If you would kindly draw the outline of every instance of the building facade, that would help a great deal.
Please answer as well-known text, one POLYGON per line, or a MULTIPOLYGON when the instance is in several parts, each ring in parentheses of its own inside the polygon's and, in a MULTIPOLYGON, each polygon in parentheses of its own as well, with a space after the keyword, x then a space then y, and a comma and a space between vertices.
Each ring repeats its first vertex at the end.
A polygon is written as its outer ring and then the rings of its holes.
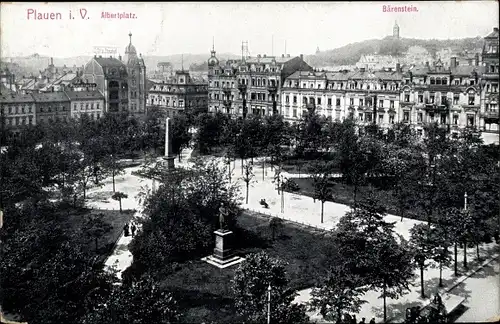
POLYGON ((30 94, 21 94, 10 93, 0 95, 0 122, 4 123, 4 126, 11 128, 17 128, 26 125, 36 125, 36 113, 35 102, 33 98, 30 94))
POLYGON ((293 58, 283 55, 279 57, 263 55, 258 55, 257 57, 243 56, 241 60, 228 60, 222 64, 217 58, 213 48, 208 63, 208 105, 209 112, 222 112, 237 116, 246 116, 247 114, 268 115, 279 112, 281 106, 280 97, 281 88, 285 78, 300 70, 309 71, 314 70, 303 60, 303 56, 293 58))
POLYGON ((70 115, 71 118, 79 118, 86 113, 93 121, 99 118, 103 115, 104 103, 104 97, 102 93, 97 90, 91 91, 65 91, 64 93, 66 94, 70 101, 71 106, 70 115))
POLYGON ((104 96, 104 112, 120 112, 129 110, 129 88, 128 84, 129 80, 126 66, 118 59, 111 57, 106 58, 94 56, 89 63, 85 65, 82 79, 87 83, 93 83, 97 84, 97 88, 104 96))
POLYGON ((481 99, 482 107, 481 111, 484 130, 486 136, 496 137, 498 141, 499 123, 499 29, 494 27, 492 33, 485 37, 485 41, 482 53, 482 65, 484 69, 481 80, 481 99))
POLYGON ((146 74, 146 67, 142 55, 138 55, 135 46, 133 46, 131 39, 133 34, 129 33, 130 41, 125 50, 124 63, 126 64, 128 76, 128 87, 129 111, 133 114, 144 114, 146 111, 147 87, 146 74))
POLYGON ((56 122, 61 121, 68 121, 71 116, 70 104, 70 100, 67 95, 63 92, 51 92, 47 93, 36 93, 30 94, 33 98, 35 104, 36 118, 36 124, 40 124, 56 122))
POLYGON ((173 116, 183 111, 204 112, 208 112, 208 88, 206 83, 199 83, 192 80, 188 71, 175 71, 175 77, 166 81, 158 82, 154 82, 150 88, 147 101, 147 107, 157 107, 164 111, 167 117, 173 116))

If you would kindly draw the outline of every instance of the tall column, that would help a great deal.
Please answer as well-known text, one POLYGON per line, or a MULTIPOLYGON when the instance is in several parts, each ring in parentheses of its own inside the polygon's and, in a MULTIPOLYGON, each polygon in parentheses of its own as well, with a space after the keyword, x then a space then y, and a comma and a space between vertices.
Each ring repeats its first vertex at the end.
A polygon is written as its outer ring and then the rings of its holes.
POLYGON ((175 168, 174 161, 175 157, 172 153, 172 148, 170 128, 171 128, 171 119, 166 117, 165 141, 165 153, 164 160, 166 161, 166 165, 168 169, 172 169, 175 168))

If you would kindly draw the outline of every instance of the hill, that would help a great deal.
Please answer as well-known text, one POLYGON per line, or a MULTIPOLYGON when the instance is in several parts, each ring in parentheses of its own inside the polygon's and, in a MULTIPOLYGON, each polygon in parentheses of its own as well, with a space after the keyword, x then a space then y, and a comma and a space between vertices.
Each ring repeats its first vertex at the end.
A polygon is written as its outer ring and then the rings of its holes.
POLYGON ((429 40, 402 38, 397 40, 389 36, 383 39, 373 39, 349 44, 336 49, 319 52, 318 54, 305 56, 306 63, 316 67, 340 65, 352 65, 359 61, 362 55, 375 53, 387 55, 400 56, 412 46, 419 46, 425 48, 434 57, 438 51, 450 48, 455 53, 460 53, 466 50, 470 52, 474 52, 483 47, 483 38, 479 37, 473 38, 442 40, 433 39, 429 40))

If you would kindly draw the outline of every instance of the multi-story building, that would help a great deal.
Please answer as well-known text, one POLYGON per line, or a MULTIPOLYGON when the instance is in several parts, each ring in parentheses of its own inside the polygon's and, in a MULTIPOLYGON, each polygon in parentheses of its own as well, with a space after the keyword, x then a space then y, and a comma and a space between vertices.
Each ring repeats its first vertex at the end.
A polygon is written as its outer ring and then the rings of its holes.
POLYGON ((483 134, 488 137, 493 137, 492 140, 496 139, 498 142, 499 124, 499 30, 495 27, 491 33, 485 37, 485 41, 482 53, 482 64, 484 70, 481 79, 482 92, 481 93, 481 111, 482 121, 481 126, 484 132, 483 134))
POLYGON ((5 126, 11 128, 17 128, 24 125, 36 125, 36 113, 35 102, 33 98, 30 94, 21 94, 10 93, 0 95, 0 122, 4 123, 5 126))
POLYGON ((356 118, 363 123, 371 123, 375 122, 383 126, 394 123, 398 121, 399 99, 399 89, 402 74, 398 65, 396 71, 380 71, 374 72, 361 69, 354 71, 324 72, 298 71, 286 79, 281 94, 282 108, 281 112, 287 120, 294 121, 300 119, 305 112, 314 111, 321 115, 337 120, 343 119, 349 116, 356 118))
POLYGON ((49 92, 47 93, 35 93, 31 94, 33 98, 35 103, 36 115, 36 123, 39 124, 55 122, 60 121, 68 121, 70 117, 70 100, 67 95, 63 92, 49 92))
POLYGON ((138 57, 135 46, 133 46, 131 40, 132 34, 129 32, 130 41, 125 50, 124 63, 126 64, 128 76, 128 89, 129 111, 134 114, 144 114, 146 111, 147 86, 146 75, 146 67, 141 53, 138 57))
POLYGON ((147 107, 158 107, 166 113, 166 116, 173 116, 185 110, 188 110, 196 112, 204 112, 208 111, 208 86, 204 83, 194 82, 191 78, 189 72, 181 70, 183 71, 175 71, 175 79, 153 83, 149 90, 147 102, 147 107))
POLYGON ((279 112, 280 106, 280 95, 283 80, 298 70, 310 71, 314 70, 303 59, 303 55, 293 58, 283 55, 279 57, 263 55, 258 55, 257 57, 243 56, 241 60, 228 60, 222 65, 217 58, 214 48, 208 61, 208 80, 209 112, 221 111, 230 114, 244 117, 248 113, 260 115, 268 115, 279 112))
POLYGON ((95 120, 99 118, 103 115, 104 103, 104 97, 102 93, 97 90, 91 91, 64 91, 70 101, 71 106, 70 113, 71 118, 80 118, 83 114, 87 114, 91 119, 95 120))
POLYGON ((446 127, 452 132, 465 127, 480 127, 480 90, 479 79, 481 75, 481 66, 459 66, 454 56, 448 68, 444 68, 440 60, 431 66, 429 64, 407 71, 404 75, 401 96, 401 104, 403 117, 402 121, 415 125, 418 133, 422 134, 422 124, 430 122, 435 122, 446 127))

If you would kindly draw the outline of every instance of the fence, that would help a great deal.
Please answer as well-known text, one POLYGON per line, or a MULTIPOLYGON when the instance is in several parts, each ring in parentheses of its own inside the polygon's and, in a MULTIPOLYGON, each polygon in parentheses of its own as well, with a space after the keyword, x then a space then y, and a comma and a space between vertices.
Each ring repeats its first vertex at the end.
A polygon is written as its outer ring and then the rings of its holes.
POLYGON ((310 229, 322 231, 329 231, 329 229, 325 228, 305 222, 302 222, 294 220, 290 218, 287 218, 284 214, 280 214, 269 212, 265 210, 260 209, 258 210, 254 208, 250 207, 244 207, 244 209, 256 213, 268 216, 269 217, 275 217, 283 219, 293 224, 304 227, 308 229, 310 229))

